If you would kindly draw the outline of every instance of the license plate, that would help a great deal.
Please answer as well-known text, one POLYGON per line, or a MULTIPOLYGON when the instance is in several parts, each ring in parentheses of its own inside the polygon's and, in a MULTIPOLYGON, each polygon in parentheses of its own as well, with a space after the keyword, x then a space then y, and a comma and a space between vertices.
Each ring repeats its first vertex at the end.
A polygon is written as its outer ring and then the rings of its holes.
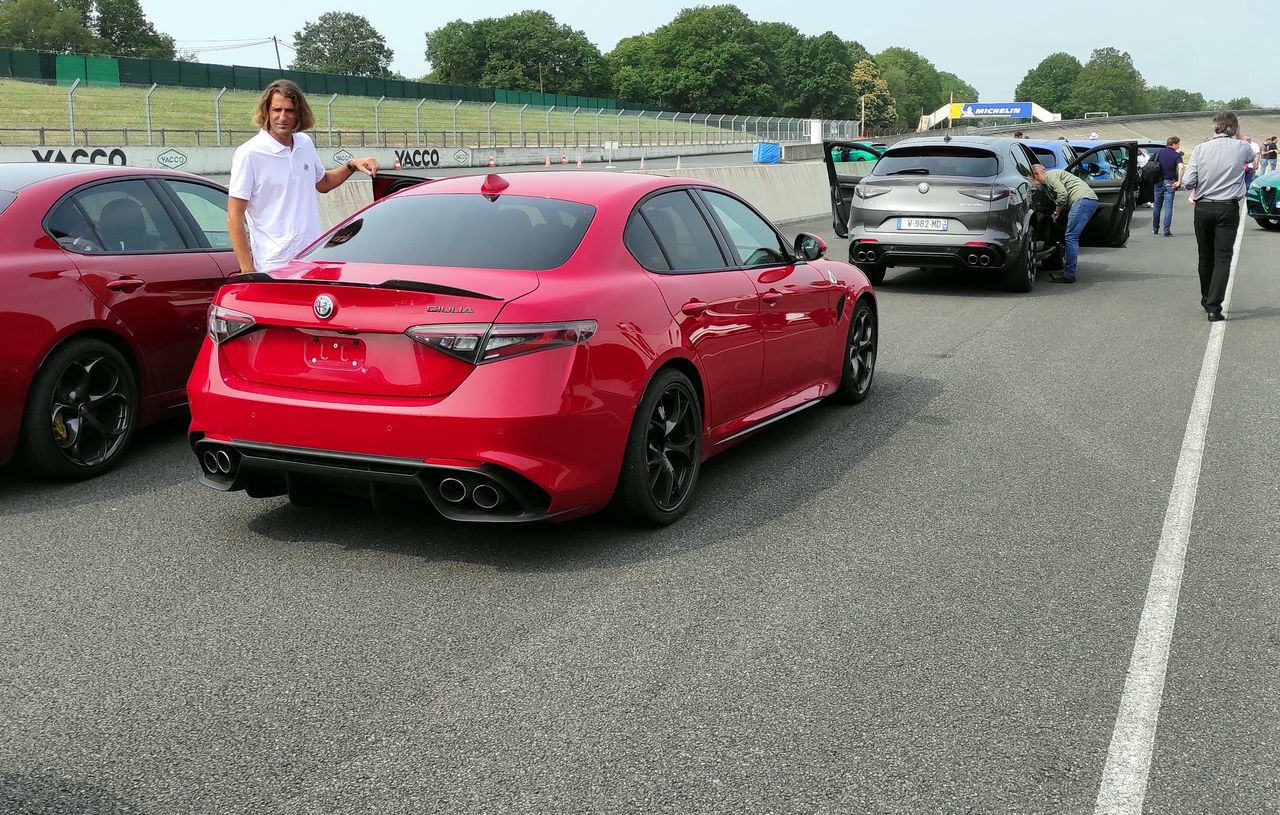
POLYGON ((897 229, 902 230, 943 231, 948 231, 949 223, 948 219, 934 218, 897 218, 897 229))

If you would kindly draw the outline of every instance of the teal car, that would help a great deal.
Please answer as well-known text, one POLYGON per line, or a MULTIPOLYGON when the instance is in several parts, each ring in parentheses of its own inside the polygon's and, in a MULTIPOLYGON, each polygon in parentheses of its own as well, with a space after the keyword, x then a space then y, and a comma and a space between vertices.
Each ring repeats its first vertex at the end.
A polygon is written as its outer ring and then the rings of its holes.
POLYGON ((1258 177, 1247 191, 1246 196, 1247 212, 1261 227, 1271 230, 1280 230, 1280 170, 1258 177))

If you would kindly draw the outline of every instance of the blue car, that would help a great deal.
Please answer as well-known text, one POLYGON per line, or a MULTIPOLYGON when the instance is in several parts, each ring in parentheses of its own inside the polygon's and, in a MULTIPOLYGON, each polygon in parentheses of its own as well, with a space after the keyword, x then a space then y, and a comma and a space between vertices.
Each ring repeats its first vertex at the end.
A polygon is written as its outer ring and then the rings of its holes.
POLYGON ((1078 152, 1065 140, 1060 139, 1048 140, 1035 140, 1025 139, 1021 141, 1034 153, 1040 164, 1048 170, 1053 169, 1063 169, 1077 158, 1078 152))

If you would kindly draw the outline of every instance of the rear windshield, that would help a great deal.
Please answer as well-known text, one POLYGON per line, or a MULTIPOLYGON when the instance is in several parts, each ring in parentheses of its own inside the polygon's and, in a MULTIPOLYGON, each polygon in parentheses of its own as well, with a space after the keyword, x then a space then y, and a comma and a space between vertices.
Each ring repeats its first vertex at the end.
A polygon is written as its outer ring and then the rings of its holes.
POLYGON ((311 260, 517 270, 545 270, 563 265, 578 247, 594 215, 595 207, 563 200, 503 195, 492 201, 478 194, 432 194, 405 196, 383 200, 340 229, 302 257, 311 260))
POLYGON ((0 214, 16 199, 16 194, 10 191, 4 190, 0 190, 0 214))
POLYGON ((893 148, 883 156, 876 165, 872 175, 880 177, 895 175, 933 175, 971 177, 994 177, 998 170, 998 162, 995 155, 988 151, 974 148, 944 145, 893 148))

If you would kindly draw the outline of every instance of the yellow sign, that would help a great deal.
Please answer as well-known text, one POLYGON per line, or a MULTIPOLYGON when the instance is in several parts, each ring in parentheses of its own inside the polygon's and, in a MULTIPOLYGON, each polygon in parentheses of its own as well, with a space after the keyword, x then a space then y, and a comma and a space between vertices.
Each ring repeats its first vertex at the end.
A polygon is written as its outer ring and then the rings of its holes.
POLYGON ((952 119, 957 119, 961 118, 961 110, 963 106, 962 103, 954 103, 950 103, 950 110, 949 117, 952 119))

